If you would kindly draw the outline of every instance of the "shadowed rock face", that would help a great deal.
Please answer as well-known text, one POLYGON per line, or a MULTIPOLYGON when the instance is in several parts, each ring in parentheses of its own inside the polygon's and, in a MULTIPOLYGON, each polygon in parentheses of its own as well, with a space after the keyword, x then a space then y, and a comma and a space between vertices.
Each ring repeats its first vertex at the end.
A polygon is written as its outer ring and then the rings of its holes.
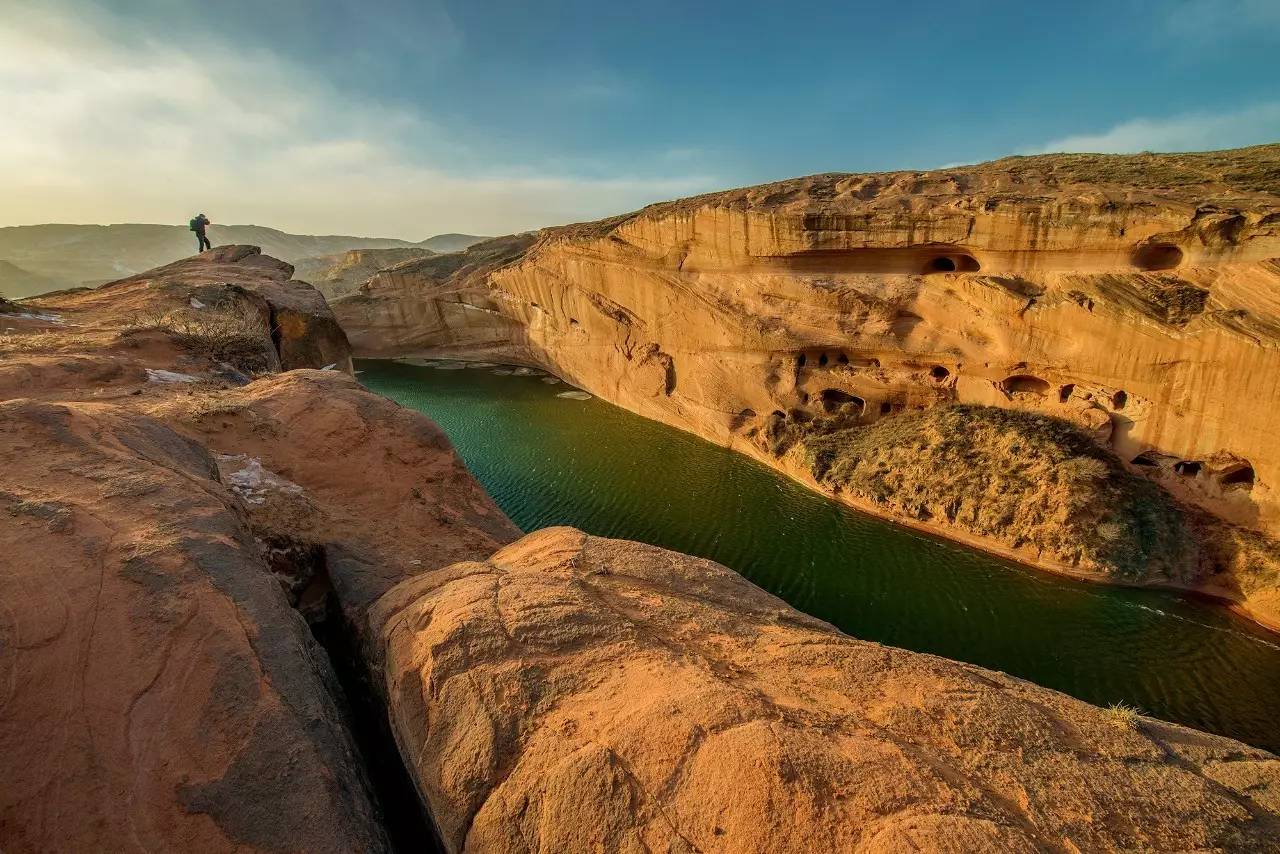
MULTIPOLYGON (((1280 533, 1280 451, 1272 438, 1280 393, 1280 145, 1194 155, 1048 155, 931 172, 820 175, 651 206, 634 214, 476 245, 448 263, 431 258, 385 271, 334 308, 358 353, 447 355, 534 364, 620 406, 744 451, 810 483, 816 479, 806 462, 780 455, 774 413, 798 425, 843 407, 850 426, 866 426, 903 412, 959 403, 998 407, 1068 421, 1108 448, 1136 475, 1152 479, 1176 497, 1257 534, 1280 533)), ((1192 582, 1240 603, 1268 622, 1280 624, 1273 559, 1241 577, 1192 582)), ((1058 560, 1009 536, 989 536, 916 519, 921 524, 1039 565, 1105 577, 1097 568, 1058 560)), ((858 505, 901 518, 888 506, 858 505)), ((937 496, 942 505, 965 496, 937 496)))
POLYGON ((562 527, 533 533, 482 562, 462 563, 404 582, 381 599, 370 620, 382 646, 392 720, 403 750, 451 851, 549 852, 601 850, 781 852, 1275 849, 1280 827, 1280 762, 1264 752, 1145 718, 1129 719, 999 673, 853 639, 796 611, 718 564, 636 543, 599 539, 562 527))

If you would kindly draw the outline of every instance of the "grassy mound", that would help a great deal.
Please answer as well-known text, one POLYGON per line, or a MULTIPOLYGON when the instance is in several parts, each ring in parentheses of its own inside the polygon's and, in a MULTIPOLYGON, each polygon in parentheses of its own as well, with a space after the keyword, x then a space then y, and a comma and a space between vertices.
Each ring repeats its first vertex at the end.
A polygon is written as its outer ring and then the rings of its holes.
POLYGON ((1131 474, 1073 424, 1050 417, 983 406, 957 405, 886 417, 872 425, 808 431, 797 441, 815 477, 823 484, 909 518, 944 521, 958 528, 1018 547, 1030 546, 1051 559, 1125 580, 1156 579, 1188 580, 1197 574, 1200 553, 1183 512, 1168 494, 1153 483, 1131 474))

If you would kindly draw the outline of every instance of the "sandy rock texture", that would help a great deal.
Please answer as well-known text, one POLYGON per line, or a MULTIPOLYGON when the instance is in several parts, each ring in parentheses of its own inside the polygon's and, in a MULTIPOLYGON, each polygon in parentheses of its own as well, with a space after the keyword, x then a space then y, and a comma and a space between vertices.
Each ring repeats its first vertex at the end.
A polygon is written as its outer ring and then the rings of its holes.
POLYGON ((337 369, 276 372, 281 366, 349 365, 349 352, 320 295, 289 277, 289 267, 249 249, 232 246, 102 288, 7 306, 0 353, 0 849, 7 853, 54 851, 389 851, 390 834, 335 666, 311 627, 342 636, 358 656, 366 606, 402 579, 458 561, 484 557, 519 535, 467 472, 442 433, 425 418, 362 390, 350 375, 337 369), (255 363, 229 366, 224 355, 255 363))
POLYGON ((385 650, 384 665, 395 730, 451 851, 555 852, 568 851, 896 852, 917 851, 1280 850, 1280 762, 1265 752, 1146 718, 1129 719, 996 672, 849 638, 819 620, 805 616, 718 564, 641 544, 593 537, 561 527, 531 534, 482 562, 461 563, 402 583, 377 604, 372 619, 385 650))
MULTIPOLYGON (((1247 531, 1273 536, 1280 532, 1280 452, 1274 440, 1280 393, 1280 145, 1181 155, 1045 155, 930 172, 820 175, 660 204, 626 216, 481 243, 459 256, 410 262, 381 273, 334 308, 359 354, 430 355, 519 362, 543 368, 618 405, 744 451, 810 483, 817 479, 807 463, 787 458, 770 436, 839 410, 852 425, 870 425, 905 412, 960 403, 999 407, 1067 420, 1112 451, 1131 474, 1153 480, 1183 501, 1247 531)), ((1036 548, 1011 533, 994 537, 943 518, 911 519, 892 507, 842 496, 853 503, 1047 567, 1106 578, 1106 572, 1036 548)), ((1210 586, 1267 622, 1280 623, 1275 561, 1264 560, 1210 586)))

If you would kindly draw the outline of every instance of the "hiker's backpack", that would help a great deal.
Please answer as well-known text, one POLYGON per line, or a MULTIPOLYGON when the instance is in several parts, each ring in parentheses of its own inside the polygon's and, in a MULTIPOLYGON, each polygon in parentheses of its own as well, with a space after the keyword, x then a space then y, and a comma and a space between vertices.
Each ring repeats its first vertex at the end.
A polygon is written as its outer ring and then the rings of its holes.
POLYGON ((193 231, 193 232, 198 230, 198 223, 196 218, 192 218, 189 223, 189 230, 193 231))

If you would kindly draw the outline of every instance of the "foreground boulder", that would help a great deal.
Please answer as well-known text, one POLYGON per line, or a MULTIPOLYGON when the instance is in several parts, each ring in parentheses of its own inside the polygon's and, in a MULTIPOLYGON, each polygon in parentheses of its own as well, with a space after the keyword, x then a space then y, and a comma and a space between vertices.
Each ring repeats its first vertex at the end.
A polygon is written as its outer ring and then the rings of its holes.
POLYGON ((993 671, 850 638, 792 608, 718 564, 645 545, 602 539, 563 528, 533 533, 482 562, 463 563, 404 582, 383 598, 370 617, 381 638, 391 715, 399 743, 450 851, 489 852, 636 851, 816 852, 1103 850, 1280 850, 1280 760, 1261 750, 1117 710, 1104 710, 993 671))
POLYGON ((271 575, 208 450, 155 419, 105 404, 60 404, 13 399, 0 405, 0 621, 0 845, 5 851, 174 850, 334 851, 383 850, 388 846, 370 800, 367 780, 339 711, 336 683, 329 663, 271 575))

